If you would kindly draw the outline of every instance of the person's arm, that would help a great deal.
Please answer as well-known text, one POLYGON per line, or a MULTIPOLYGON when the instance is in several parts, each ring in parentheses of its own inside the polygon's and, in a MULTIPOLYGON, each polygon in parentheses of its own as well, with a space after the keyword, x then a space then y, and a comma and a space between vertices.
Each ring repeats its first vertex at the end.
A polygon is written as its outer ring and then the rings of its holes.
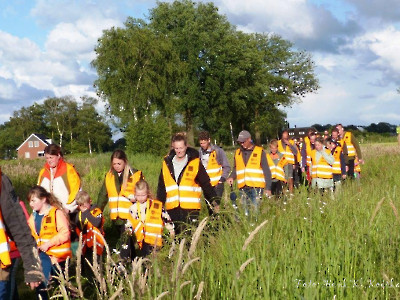
POLYGON ((68 200, 68 204, 72 204, 76 205, 75 198, 81 187, 81 180, 79 175, 75 168, 72 164, 68 164, 67 167, 67 174, 69 189, 70 187, 70 192, 68 200))
POLYGON ((304 169, 307 165, 307 158, 306 145, 304 145, 301 151, 302 162, 301 163, 302 170, 304 173, 303 167, 304 169))
POLYGON ((344 174, 345 176, 347 172, 346 171, 346 164, 345 160, 344 155, 343 153, 340 153, 340 157, 341 171, 342 177, 344 174))
POLYGON ((354 134, 352 134, 351 137, 351 142, 353 145, 356 151, 357 156, 360 162, 362 161, 362 155, 361 150, 359 144, 357 140, 354 136, 354 134))
POLYGON ((157 190, 157 200, 162 201, 160 202, 165 203, 166 199, 166 191, 165 184, 163 176, 163 173, 162 168, 159 177, 159 178, 157 190))
POLYGON ((234 180, 235 180, 237 175, 236 172, 236 160, 234 159, 233 167, 230 174, 228 176, 227 181, 229 185, 232 185, 234 180))
POLYGON ((265 151, 263 149, 261 156, 261 167, 263 171, 265 182, 265 188, 267 192, 268 195, 270 195, 271 188, 272 182, 272 178, 270 169, 268 163, 265 151))
POLYGON ((98 207, 103 211, 104 211, 104 207, 105 207, 108 201, 108 194, 105 182, 105 179, 103 183, 103 184, 100 190, 98 195, 97 206, 98 207))
POLYGON ((39 283, 44 280, 44 276, 42 272, 41 265, 35 240, 32 236, 31 231, 28 225, 24 214, 11 183, 8 177, 1 173, 1 184, 0 205, 6 230, 10 237, 16 244, 21 256, 23 262, 25 281, 32 284, 39 283))
POLYGON ((82 223, 83 223, 87 220, 95 227, 99 229, 100 229, 102 222, 102 214, 99 214, 99 215, 95 217, 91 212, 90 209, 88 209, 83 212, 82 213, 82 223))
POLYGON ((218 162, 222 167, 222 173, 220 181, 223 182, 225 182, 228 177, 231 170, 231 168, 228 160, 224 150, 220 148, 218 148, 217 158, 218 162))
POLYGON ((167 211, 166 211, 163 206, 162 210, 162 214, 161 214, 163 222, 165 227, 169 232, 172 239, 173 239, 175 235, 174 224, 171 219, 167 211))
POLYGON ((333 165, 333 164, 335 160, 332 154, 327 154, 329 153, 325 152, 325 150, 323 150, 321 151, 322 155, 328 164, 333 165))
POLYGON ((56 213, 56 222, 57 234, 50 239, 49 242, 49 248, 53 246, 57 246, 63 244, 69 240, 70 238, 69 222, 63 211, 57 209, 55 215, 56 213))

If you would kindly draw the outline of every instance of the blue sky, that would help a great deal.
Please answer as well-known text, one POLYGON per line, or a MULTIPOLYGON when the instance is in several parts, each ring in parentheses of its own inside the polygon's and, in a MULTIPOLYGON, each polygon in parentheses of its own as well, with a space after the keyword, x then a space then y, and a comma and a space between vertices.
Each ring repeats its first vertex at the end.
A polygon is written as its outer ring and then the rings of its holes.
MULTIPOLYGON (((219 12, 227 16, 228 20, 240 30, 247 32, 273 32, 293 42, 298 49, 310 52, 316 65, 316 74, 320 81, 321 88, 314 94, 307 95, 287 110, 290 126, 306 126, 316 123, 322 124, 335 123, 362 125, 381 122, 400 124, 400 95, 396 90, 400 85, 400 12, 400 0, 280 0, 216 0, 219 12)), ((95 96, 92 85, 97 73, 88 65, 94 57, 93 49, 103 30, 115 26, 121 26, 128 16, 143 18, 157 2, 152 0, 116 1, 72 1, 42 0, 36 1, 20 0, 12 1, 0 0, 0 123, 7 121, 14 111, 53 96, 59 97, 71 95, 79 99, 82 95, 95 96)))

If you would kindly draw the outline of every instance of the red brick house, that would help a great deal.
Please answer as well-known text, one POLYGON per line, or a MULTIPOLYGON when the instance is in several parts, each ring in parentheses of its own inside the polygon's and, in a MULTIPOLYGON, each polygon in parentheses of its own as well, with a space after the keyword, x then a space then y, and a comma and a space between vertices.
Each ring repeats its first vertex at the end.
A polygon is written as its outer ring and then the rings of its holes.
POLYGON ((19 159, 33 159, 44 156, 44 150, 46 146, 52 143, 51 139, 47 138, 46 136, 42 134, 32 133, 17 149, 19 159))

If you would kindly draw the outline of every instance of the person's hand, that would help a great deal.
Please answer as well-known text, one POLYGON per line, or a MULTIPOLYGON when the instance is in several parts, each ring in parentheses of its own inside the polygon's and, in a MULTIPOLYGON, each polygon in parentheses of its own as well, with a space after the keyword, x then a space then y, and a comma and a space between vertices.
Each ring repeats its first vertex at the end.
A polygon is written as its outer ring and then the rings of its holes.
POLYGON ((231 186, 232 186, 234 180, 232 179, 234 178, 227 178, 226 182, 231 186))
POLYGON ((38 247, 40 251, 44 252, 48 252, 47 251, 50 247, 50 246, 49 242, 46 242, 44 243, 38 247))
POLYGON ((350 171, 349 170, 349 167, 347 165, 346 167, 346 172, 350 171))
POLYGON ((30 286, 30 289, 33 290, 39 286, 41 282, 30 282, 25 284, 28 286, 30 286))
POLYGON ((136 202, 135 195, 134 194, 130 194, 129 193, 128 198, 132 203, 135 203, 136 202))
POLYGON ((342 174, 342 179, 346 179, 347 177, 347 175, 345 173, 343 176, 342 174))
POLYGON ((272 194, 271 191, 272 190, 266 190, 265 193, 269 198, 272 194))
POLYGON ((359 159, 359 164, 364 164, 364 160, 363 159, 359 159))
POLYGON ((302 167, 301 169, 302 173, 305 173, 305 167, 302 167))
POLYGON ((213 208, 213 213, 215 214, 219 213, 220 209, 220 206, 218 205, 214 205, 213 208))

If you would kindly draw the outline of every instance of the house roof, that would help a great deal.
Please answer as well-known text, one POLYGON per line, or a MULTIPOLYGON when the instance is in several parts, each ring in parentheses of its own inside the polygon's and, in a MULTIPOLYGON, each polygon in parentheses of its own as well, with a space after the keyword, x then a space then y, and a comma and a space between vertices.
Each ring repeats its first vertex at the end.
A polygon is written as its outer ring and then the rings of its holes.
POLYGON ((49 143, 47 141, 49 138, 43 134, 33 133, 16 149, 18 151, 22 146, 23 145, 33 136, 37 137, 40 141, 41 140, 44 144, 49 145, 49 143))

